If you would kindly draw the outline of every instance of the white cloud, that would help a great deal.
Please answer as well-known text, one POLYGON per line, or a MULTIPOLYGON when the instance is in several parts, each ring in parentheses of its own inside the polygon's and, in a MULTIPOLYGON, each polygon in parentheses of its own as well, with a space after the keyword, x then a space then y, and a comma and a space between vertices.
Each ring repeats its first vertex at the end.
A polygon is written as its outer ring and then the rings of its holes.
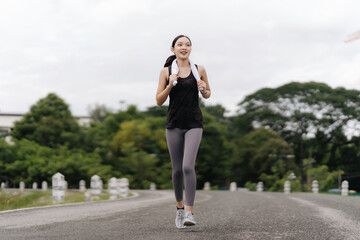
POLYGON ((287 1, 273 0, 257 2, 243 1, 196 1, 152 0, 126 1, 109 0, 55 1, 39 0, 35 1, 16 0, 0 2, 0 30, 2 34, 0 41, 0 112, 27 112, 30 106, 49 92, 56 92, 70 105, 73 112, 78 115, 87 114, 87 105, 96 103, 105 104, 118 110, 120 100, 136 104, 142 108, 155 105, 155 94, 159 72, 166 58, 171 54, 170 45, 173 38, 179 34, 188 34, 193 42, 192 60, 206 67, 213 93, 209 103, 220 103, 233 112, 244 96, 264 87, 276 87, 291 81, 318 81, 327 83, 333 87, 341 86, 357 89, 360 76, 358 64, 360 59, 358 52, 360 41, 356 41, 346 44, 342 42, 346 36, 360 28, 358 11, 360 3, 354 0, 348 1, 323 0, 319 1, 287 1))

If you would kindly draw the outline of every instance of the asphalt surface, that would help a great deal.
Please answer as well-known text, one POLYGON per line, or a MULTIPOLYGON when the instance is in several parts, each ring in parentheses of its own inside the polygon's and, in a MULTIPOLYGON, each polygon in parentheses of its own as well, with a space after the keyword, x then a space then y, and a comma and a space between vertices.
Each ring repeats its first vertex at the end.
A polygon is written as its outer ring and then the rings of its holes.
POLYGON ((78 204, 66 206, 4 212, 0 212, 0 239, 182 239, 316 239, 360 239, 360 197, 344 197, 333 195, 302 193, 287 194, 277 193, 237 192, 219 191, 197 191, 195 203, 195 217, 197 225, 183 229, 177 229, 174 222, 175 214, 174 196, 172 191, 133 191, 138 195, 132 198, 101 202, 78 204))

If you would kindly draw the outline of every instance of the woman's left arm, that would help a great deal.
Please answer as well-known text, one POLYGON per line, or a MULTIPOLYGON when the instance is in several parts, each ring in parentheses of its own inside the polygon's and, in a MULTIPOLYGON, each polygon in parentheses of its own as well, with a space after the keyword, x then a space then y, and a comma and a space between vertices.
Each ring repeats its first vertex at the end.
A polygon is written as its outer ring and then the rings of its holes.
POLYGON ((202 95, 205 99, 209 98, 211 95, 211 91, 209 83, 207 76, 206 71, 204 67, 200 65, 198 65, 198 69, 201 80, 199 81, 198 82, 198 88, 202 88, 204 89, 200 91, 202 95))

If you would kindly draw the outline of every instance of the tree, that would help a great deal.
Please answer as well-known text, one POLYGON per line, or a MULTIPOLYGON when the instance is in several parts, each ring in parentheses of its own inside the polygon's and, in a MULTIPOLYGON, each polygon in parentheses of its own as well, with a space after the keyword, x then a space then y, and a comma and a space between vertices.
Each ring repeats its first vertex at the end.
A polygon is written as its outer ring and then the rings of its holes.
POLYGON ((156 177, 160 170, 156 168, 156 166, 158 159, 154 151, 154 141, 148 119, 146 120, 132 120, 121 123, 119 131, 116 134, 110 144, 113 154, 119 156, 114 164, 115 168, 124 175, 129 176, 132 186, 138 188, 143 188, 148 185, 152 181, 156 182, 156 177))
POLYGON ((205 111, 203 111, 203 116, 204 122, 203 129, 204 129, 202 138, 197 155, 196 164, 197 184, 199 188, 203 187, 205 182, 209 181, 213 186, 217 186, 221 187, 226 185, 230 183, 229 176, 229 169, 227 163, 231 155, 231 146, 226 137, 227 132, 227 128, 222 124, 216 121, 215 117, 211 115, 205 111))
POLYGON ((52 175, 58 172, 64 174, 70 186, 77 187, 80 180, 85 179, 89 181, 91 176, 95 174, 99 175, 105 180, 109 179, 112 174, 112 167, 108 165, 102 164, 101 157, 96 153, 87 153, 79 149, 69 149, 65 146, 61 146, 55 149, 46 146, 42 146, 32 141, 25 139, 16 141, 16 144, 8 147, 7 151, 12 153, 11 161, 3 162, 3 164, 0 162, 3 166, 4 172, 0 174, 11 180, 13 184, 17 184, 21 181, 23 181, 29 186, 34 182, 40 183, 44 180, 50 182, 52 175))
POLYGON ((252 123, 255 125, 268 126, 288 137, 297 133, 305 135, 310 134, 314 135, 318 130, 330 137, 339 129, 344 130, 351 127, 348 121, 354 121, 358 123, 360 119, 360 91, 352 90, 347 90, 343 88, 337 88, 333 89, 326 84, 313 82, 303 83, 292 82, 275 89, 265 88, 247 96, 239 105, 239 111, 252 116, 252 123))
POLYGON ((147 108, 146 114, 149 116, 154 117, 165 117, 166 119, 168 108, 167 106, 154 106, 152 107, 147 108))
POLYGON ((217 105, 205 106, 203 108, 205 111, 215 117, 216 121, 221 123, 225 123, 226 119, 225 114, 227 112, 225 108, 222 105, 218 104, 217 105))
POLYGON ((135 151, 146 150, 147 146, 147 142, 150 140, 151 132, 145 121, 133 120, 131 121, 126 121, 121 124, 119 130, 114 137, 111 143, 112 148, 115 153, 121 154, 121 151, 129 146, 134 147, 135 151))
POLYGON ((339 175, 343 174, 343 171, 336 171, 330 172, 328 171, 328 167, 326 165, 322 165, 315 168, 309 168, 307 171, 311 181, 316 180, 318 181, 319 185, 319 191, 323 192, 335 187, 335 183, 339 175))
POLYGON ((81 130, 75 118, 72 116, 68 106, 65 102, 54 93, 50 93, 44 98, 39 100, 21 120, 15 123, 14 130, 10 133, 14 138, 19 139, 25 138, 34 141, 43 146, 55 147, 61 145, 66 145, 73 148, 81 145, 81 141, 82 135, 81 130))
MULTIPOLYGON (((149 154, 143 151, 136 151, 133 147, 129 146, 125 146, 124 152, 124 156, 119 158, 120 166, 122 166, 122 174, 129 177, 130 183, 133 188, 149 188, 150 182, 157 182, 157 176, 160 171, 155 167, 158 160, 153 154, 149 154)), ((170 181, 171 179, 167 180, 170 181)))
POLYGON ((95 106, 93 107, 88 107, 89 114, 91 118, 94 122, 103 122, 107 117, 111 111, 104 105, 95 104, 95 106))
POLYGON ((281 134, 287 141, 293 144, 298 165, 303 169, 302 164, 302 160, 304 157, 304 147, 303 138, 309 138, 318 137, 322 139, 322 150, 331 144, 329 166, 333 170, 336 166, 336 153, 338 148, 348 142, 344 133, 354 129, 353 125, 359 126, 360 116, 360 92, 355 90, 347 90, 343 88, 337 88, 333 89, 326 84, 313 82, 303 83, 292 82, 277 88, 263 88, 253 94, 247 96, 239 105, 239 118, 250 120, 252 127, 266 126, 281 134))
POLYGON ((267 129, 260 128, 251 132, 238 140, 235 144, 234 153, 230 163, 230 171, 231 181, 235 181, 243 185, 246 181, 255 182, 259 180, 260 175, 264 174, 273 175, 275 179, 282 179, 290 171, 294 171, 298 176, 299 169, 296 165, 293 158, 293 151, 291 147, 279 134, 267 129))

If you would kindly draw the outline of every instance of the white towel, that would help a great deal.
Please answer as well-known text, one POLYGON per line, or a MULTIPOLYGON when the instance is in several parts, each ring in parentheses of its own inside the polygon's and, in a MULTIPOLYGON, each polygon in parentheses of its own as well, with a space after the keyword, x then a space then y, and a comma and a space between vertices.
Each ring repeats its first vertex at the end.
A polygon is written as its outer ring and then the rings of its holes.
MULTIPOLYGON (((201 80, 200 75, 199 77, 199 73, 194 63, 189 59, 190 67, 191 65, 191 70, 194 76, 197 81, 201 80)), ((177 75, 179 71, 178 65, 177 64, 176 59, 174 59, 171 66, 171 70, 172 74, 176 74, 177 75)), ((173 86, 176 86, 177 82, 178 81, 174 81, 173 84, 173 86)), ((199 90, 203 90, 203 88, 199 88, 199 90)))

